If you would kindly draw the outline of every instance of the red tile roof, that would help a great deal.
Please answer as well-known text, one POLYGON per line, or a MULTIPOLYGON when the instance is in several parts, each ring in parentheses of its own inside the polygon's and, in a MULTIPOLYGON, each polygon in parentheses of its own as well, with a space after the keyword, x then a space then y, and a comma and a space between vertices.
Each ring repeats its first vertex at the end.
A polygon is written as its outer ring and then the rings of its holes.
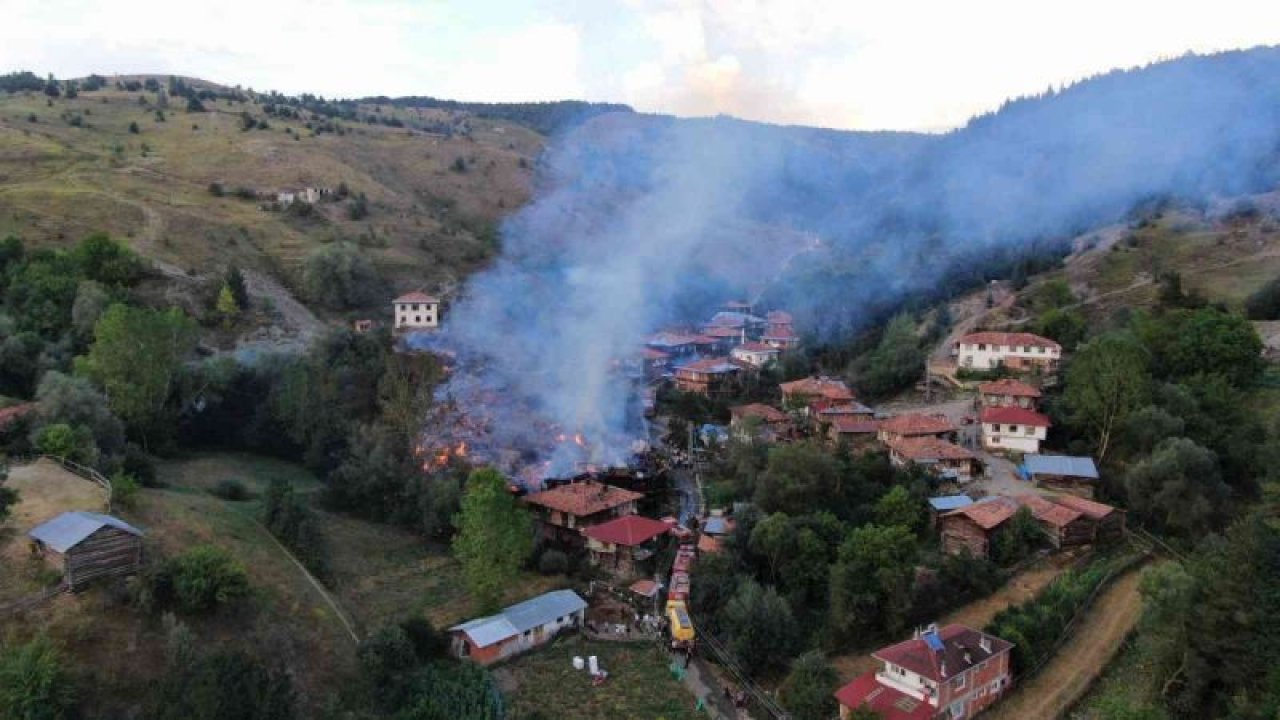
POLYGON ((988 407, 983 409, 981 416, 981 423, 1026 425, 1036 427, 1051 427, 1051 421, 1047 416, 1031 410, 1014 406, 1006 407, 988 407))
POLYGON ((732 327, 718 326, 711 326, 704 329, 703 334, 706 336, 720 339, 723 338, 739 338, 742 334, 741 330, 732 327))
POLYGON ((842 401, 852 401, 856 399, 853 393, 843 381, 837 379, 824 377, 810 377, 790 382, 781 383, 779 387, 784 396, 822 397, 829 400, 842 401))
POLYGON ((767 423, 777 423, 789 421, 790 417, 785 412, 761 403, 755 403, 746 405, 731 407, 730 412, 732 419, 758 417, 767 423))
POLYGON ((1060 495, 1051 497, 1053 502, 1080 512, 1086 516, 1096 520, 1103 518, 1120 511, 1114 507, 1103 503, 1072 495, 1060 495))
POLYGON ((585 481, 560 486, 524 497, 525 502, 578 516, 585 516, 611 509, 644 497, 641 493, 635 492, 593 481, 585 481))
POLYGON ((641 579, 633 583, 629 588, 632 592, 645 597, 654 597, 657 593, 660 587, 658 583, 649 579, 641 579))
POLYGON ((1001 496, 995 496, 974 503, 945 514, 944 518, 956 516, 965 516, 977 524, 985 530, 990 530, 1002 524, 1014 515, 1020 506, 1014 499, 1001 496))
POLYGON ((1036 388, 1024 382, 1014 379, 1007 378, 991 382, 983 383, 978 387, 980 394, 989 395, 1023 397, 1029 397, 1036 398, 1041 397, 1041 392, 1036 388))
POLYGON ((793 318, 791 314, 785 311, 777 310, 767 312, 766 317, 767 323, 778 325, 789 325, 793 323, 793 318))
POLYGON ((699 537, 697 544, 697 551, 701 553, 717 553, 721 551, 721 547, 719 539, 714 536, 704 534, 699 537))
POLYGON ((648 347, 642 348, 642 357, 647 360, 664 360, 670 357, 668 353, 648 347))
POLYGON ((869 434, 878 432, 880 428, 880 421, 854 415, 832 415, 826 418, 838 434, 869 434))
POLYGON ((1061 350, 1061 346, 1053 340, 1029 333, 988 332, 970 333, 959 338, 956 344, 983 344, 1010 347, 1037 346, 1061 350))
POLYGON ((632 547, 640 545, 670 530, 670 526, 660 521, 637 515, 627 515, 607 522, 589 527, 582 531, 585 536, 603 542, 632 547))
POLYGON ((694 373, 723 374, 739 371, 738 366, 733 364, 728 358, 721 357, 719 358, 708 358, 680 366, 676 369, 677 375, 685 371, 694 373))
POLYGON ((770 324, 762 335, 763 339, 770 340, 793 340, 798 338, 790 324, 770 324))
POLYGON ((35 411, 38 405, 33 402, 29 402, 0 409, 0 430, 6 429, 21 418, 35 411))
POLYGON ((907 436, 928 435, 937 435, 957 430, 954 423, 944 415, 931 415, 912 413, 895 416, 881 421, 881 429, 888 433, 907 436))
POLYGON ((928 720, 933 717, 933 707, 924 701, 916 699, 896 689, 880 683, 876 678, 876 672, 867 672, 838 690, 835 695, 839 704, 852 709, 868 706, 881 720, 928 720))
POLYGON ((888 446, 894 451, 906 458, 912 460, 973 460, 977 457, 974 453, 956 444, 930 436, 904 437, 889 441, 888 446))
POLYGON ((899 666, 936 682, 941 682, 1011 649, 1013 644, 994 636, 988 635, 958 624, 950 624, 938 630, 937 635, 942 647, 940 651, 932 649, 922 636, 881 649, 873 654, 876 659, 899 666), (990 653, 982 649, 981 642, 985 638, 989 641, 990 653), (964 661, 967 653, 969 661, 964 661))
POLYGON ((689 334, 669 331, 660 331, 649 336, 646 340, 646 345, 661 347, 676 347, 695 344, 697 337, 689 334))
POLYGON ((1029 509, 1037 520, 1058 528, 1062 528, 1079 519, 1084 514, 1079 511, 1042 496, 1028 494, 1018 496, 1014 498, 1021 504, 1029 509))
POLYGON ((411 303, 440 303, 436 297, 431 296, 419 291, 413 291, 397 297, 393 302, 394 304, 411 303))

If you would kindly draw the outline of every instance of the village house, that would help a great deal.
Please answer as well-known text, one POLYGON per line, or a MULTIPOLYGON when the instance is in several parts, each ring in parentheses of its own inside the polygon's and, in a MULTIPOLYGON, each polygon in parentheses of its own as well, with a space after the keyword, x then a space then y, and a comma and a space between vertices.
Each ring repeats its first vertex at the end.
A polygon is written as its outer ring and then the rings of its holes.
POLYGON ((783 351, 792 350, 799 346, 800 340, 794 329, 792 317, 789 313, 782 311, 771 311, 766 316, 766 327, 760 338, 762 342, 783 351))
POLYGON ((975 558, 987 558, 994 538, 1001 528, 1019 509, 1019 504, 1011 498, 996 495, 941 515, 939 522, 942 551, 957 556, 966 550, 975 558))
POLYGON ((562 631, 581 627, 585 619, 586 602, 572 590, 557 590, 530 599, 506 608, 497 614, 472 620, 449 628, 451 650, 454 656, 473 661, 481 665, 489 665, 550 642, 562 631))
POLYGON ((640 493, 589 480, 562 485, 526 496, 523 501, 535 509, 535 518, 538 522, 540 535, 545 539, 576 547, 583 544, 582 529, 637 512, 637 502, 644 496, 640 493))
POLYGON ((666 523, 638 515, 626 515, 607 522, 585 528, 582 533, 587 539, 587 547, 591 563, 620 577, 629 577, 640 573, 644 567, 644 563, 653 557, 658 548, 656 540, 672 528, 666 523))
POLYGON ((899 467, 905 467, 911 465, 919 466, 942 478, 961 483, 967 483, 982 472, 982 466, 978 457, 972 452, 953 443, 931 436, 897 437, 887 442, 891 463, 899 467))
POLYGON ((974 501, 966 494, 933 497, 928 499, 930 526, 936 529, 939 524, 940 517, 945 513, 971 505, 974 501))
POLYGON ((1013 370, 1051 372, 1055 370, 1061 358, 1061 346, 1052 340, 1028 333, 988 332, 978 332, 963 336, 955 342, 953 349, 959 368, 982 370, 1005 368, 1013 370))
POLYGON ((1099 473, 1093 460, 1089 457, 1059 456, 1034 454, 1024 457, 1024 466, 1027 476, 1036 486, 1085 498, 1093 498, 1099 479, 1099 473))
POLYGON ((992 407, 984 408, 980 415, 982 430, 982 439, 984 447, 993 451, 1013 451, 1029 454, 1039 453, 1040 442, 1046 439, 1051 422, 1048 417, 1035 411, 1015 406, 1009 407, 992 407))
POLYGON ((10 428, 17 427, 21 421, 34 413, 37 408, 37 404, 33 402, 14 405, 0 409, 0 433, 4 433, 9 432, 10 428))
POLYGON ((716 396, 728 392, 741 369, 727 358, 720 357, 700 360, 675 367, 675 386, 680 390, 710 396, 716 396))
POLYGON ((855 395, 842 380, 823 376, 817 376, 779 384, 782 396, 784 408, 799 409, 808 417, 811 410, 810 406, 816 402, 826 403, 822 407, 852 403, 856 401, 855 395))
POLYGON ((641 351, 642 372, 645 378, 650 381, 666 376, 670 371, 671 356, 666 352, 649 347, 645 347, 641 351))
POLYGON ((880 441, 887 444, 892 441, 904 438, 932 437, 951 441, 959 428, 946 415, 909 413, 891 417, 880 421, 878 436, 880 441))
POLYGON ((1107 543, 1120 539, 1125 534, 1125 512, 1118 508, 1092 500, 1073 495, 1056 495, 1051 498, 1057 504, 1079 511, 1092 522, 1093 526, 1090 540, 1095 543, 1107 543))
POLYGON ((438 327, 439 321, 439 307, 440 303, 438 299, 425 293, 414 291, 398 297, 392 302, 393 306, 394 328, 398 330, 403 329, 432 329, 438 327))
POLYGON ((730 355, 732 359, 751 367, 759 369, 767 367, 776 361, 780 351, 769 345, 758 342, 746 342, 732 349, 730 355))
POLYGON ((665 353, 672 358, 679 358, 686 357, 695 353, 697 349, 697 336, 671 331, 660 331, 649 336, 644 343, 648 347, 665 353))
POLYGON ((699 343, 701 352, 720 354, 729 354, 732 349, 739 344, 747 342, 745 338, 745 332, 741 329, 727 327, 711 326, 704 329, 699 337, 713 339, 713 344, 708 345, 705 341, 699 343))
POLYGON ((288 189, 280 191, 276 194, 276 202, 282 206, 287 207, 295 202, 302 202, 313 205, 332 192, 330 188, 310 187, 298 189, 288 189))
POLYGON ((1015 498, 1019 504, 1029 509, 1037 523, 1045 534, 1053 548, 1060 549, 1088 544, 1093 541, 1094 522, 1080 511, 1059 503, 1055 499, 1038 495, 1026 494, 1015 498))
POLYGON ((136 573, 142 562, 142 531, 120 519, 104 514, 82 511, 63 513, 31 529, 28 533, 35 552, 57 563, 62 571, 64 585, 73 590, 78 590, 95 579, 136 573))
POLYGON ((868 708, 884 720, 957 720, 977 715, 998 701, 1010 688, 1012 681, 1010 657, 1013 644, 1002 639, 953 623, 940 629, 931 626, 911 639, 876 651, 872 656, 883 664, 879 670, 865 673, 836 692, 841 719, 845 720, 857 709, 868 708))
POLYGON ((794 432, 790 416, 785 412, 761 403, 754 403, 746 405, 730 407, 730 435, 741 442, 761 441, 769 443, 790 438, 794 432))
POLYGON ((983 383, 978 386, 980 404, 984 407, 1003 407, 1014 406, 1036 410, 1041 393, 1038 389, 1024 382, 1014 379, 1006 378, 991 382, 983 383))
POLYGON ((713 327, 730 328, 744 332, 749 336, 752 336, 767 324, 764 319, 745 312, 735 311, 722 311, 716 313, 707 324, 706 327, 713 327))
POLYGON ((819 423, 827 428, 827 434, 831 442, 838 444, 842 443, 847 444, 852 450, 865 450, 874 446, 879 432, 880 422, 871 417, 847 414, 824 415, 819 423))

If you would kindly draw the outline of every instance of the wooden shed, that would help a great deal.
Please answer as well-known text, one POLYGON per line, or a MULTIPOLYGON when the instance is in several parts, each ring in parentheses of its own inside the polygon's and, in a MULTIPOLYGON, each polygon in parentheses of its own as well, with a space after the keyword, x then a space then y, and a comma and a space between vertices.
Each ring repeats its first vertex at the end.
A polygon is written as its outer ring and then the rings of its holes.
POLYGON ((1035 454, 1026 456, 1024 462, 1025 472, 1028 478, 1039 487, 1088 499, 1093 498, 1099 481, 1099 473, 1092 458, 1035 454))
POLYGON ((1125 530, 1125 514, 1123 510, 1100 502, 1072 495, 1063 495, 1052 498, 1054 502, 1060 505, 1074 509, 1090 519, 1094 523, 1093 538, 1094 542, 1103 543, 1113 541, 1123 537, 1125 530))
POLYGON ((942 548, 945 553, 956 555, 967 549, 975 558, 988 558, 992 541, 999 530, 1016 512, 1020 506, 1013 499, 1001 496, 994 496, 941 515, 940 530, 942 548))
POLYGON ((94 512, 76 511, 64 513, 32 529, 28 533, 35 551, 61 564, 65 585, 74 591, 99 578, 132 574, 140 567, 142 559, 142 531, 115 517, 94 512))
POLYGON ((1095 522, 1080 511, 1058 502, 1056 498, 1027 494, 1016 498, 1022 505, 1028 508, 1054 548, 1059 549, 1087 544, 1093 542, 1095 522))

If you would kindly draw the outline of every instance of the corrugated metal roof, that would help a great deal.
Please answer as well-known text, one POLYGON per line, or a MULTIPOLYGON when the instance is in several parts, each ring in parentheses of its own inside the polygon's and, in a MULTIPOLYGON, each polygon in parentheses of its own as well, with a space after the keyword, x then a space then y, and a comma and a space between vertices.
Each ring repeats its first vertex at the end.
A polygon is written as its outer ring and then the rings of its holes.
POLYGON ((703 532, 708 534, 717 535, 727 534, 730 530, 727 518, 714 516, 707 519, 703 526, 703 532))
POLYGON ((511 606, 492 616, 475 619, 449 629, 465 632, 477 647, 486 647, 586 608, 586 602, 572 590, 558 590, 541 595, 511 606))
POLYGON ((943 512, 953 510, 973 504, 974 501, 967 495, 953 495, 949 496, 941 496, 929 499, 929 503, 935 510, 943 512))
POLYGON ((1050 455, 1028 455, 1024 460, 1025 467, 1031 475, 1041 474, 1093 479, 1098 479, 1099 475, 1094 462, 1091 457, 1081 457, 1050 455))
POLYGON ((37 540, 56 552, 63 553, 78 544, 103 527, 113 527, 138 536, 144 535, 142 531, 117 518, 103 514, 84 511, 76 511, 64 513, 31 529, 28 534, 32 538, 37 540))

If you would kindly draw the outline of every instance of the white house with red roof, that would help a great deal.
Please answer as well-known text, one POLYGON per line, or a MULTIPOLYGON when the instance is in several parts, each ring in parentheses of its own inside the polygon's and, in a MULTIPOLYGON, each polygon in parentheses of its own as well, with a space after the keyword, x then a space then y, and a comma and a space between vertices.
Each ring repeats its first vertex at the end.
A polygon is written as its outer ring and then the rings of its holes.
POLYGON ((610 521, 584 528, 581 533, 587 538, 587 546, 592 564, 624 577, 636 574, 643 563, 653 557, 657 549, 657 539, 671 530, 671 526, 661 521, 633 514, 622 516, 610 521))
POLYGON ((983 444, 988 450, 999 451, 1015 451, 1027 454, 1039 454, 1040 442, 1046 439, 1051 422, 1047 416, 1033 410, 1016 406, 1004 406, 1000 407, 987 407, 982 410, 980 417, 983 444))
POLYGON ((1016 370, 1032 370, 1053 371, 1061 359, 1062 349, 1057 342, 1031 333, 977 332, 962 336, 954 343, 953 352, 959 367, 986 370, 1004 367, 1016 370))
POLYGON ((982 405, 987 407, 1004 406, 1017 406, 1035 410, 1042 393, 1037 388, 1022 381, 1010 378, 1004 378, 999 380, 980 384, 978 388, 979 398, 982 405))
POLYGON ((733 348, 730 353, 731 358, 753 368, 763 368, 776 361, 780 353, 779 349, 765 343, 748 341, 733 348))
POLYGON ((393 307, 394 329, 431 329, 439 327, 439 299, 418 291, 414 291, 397 297, 392 301, 393 307))
POLYGON ((1009 690, 1012 680, 1010 659, 1012 643, 958 624, 952 624, 939 629, 932 625, 911 639, 879 650, 872 656, 883 664, 880 670, 863 674, 835 693, 842 719, 848 718, 855 709, 867 707, 885 720, 956 720, 973 717, 995 703, 1009 690))

